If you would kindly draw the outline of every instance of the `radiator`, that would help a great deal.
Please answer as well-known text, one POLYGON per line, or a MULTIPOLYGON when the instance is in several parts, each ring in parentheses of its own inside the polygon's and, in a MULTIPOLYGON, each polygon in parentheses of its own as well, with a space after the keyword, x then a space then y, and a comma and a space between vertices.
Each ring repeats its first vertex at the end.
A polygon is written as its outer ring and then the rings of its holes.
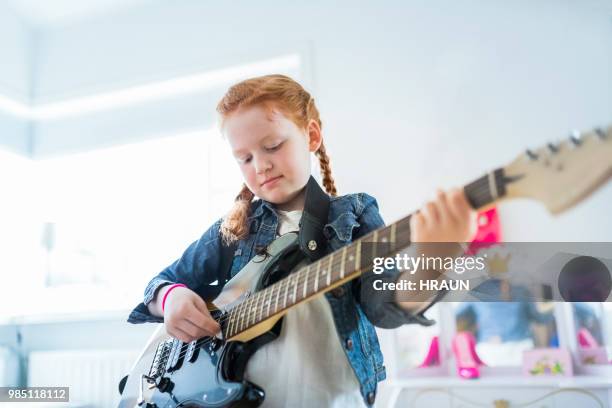
POLYGON ((94 408, 108 408, 117 407, 119 400, 118 383, 122 377, 128 374, 140 353, 140 350, 64 350, 60 351, 39 351, 30 353, 28 359, 28 386, 70 386, 70 402, 94 408))

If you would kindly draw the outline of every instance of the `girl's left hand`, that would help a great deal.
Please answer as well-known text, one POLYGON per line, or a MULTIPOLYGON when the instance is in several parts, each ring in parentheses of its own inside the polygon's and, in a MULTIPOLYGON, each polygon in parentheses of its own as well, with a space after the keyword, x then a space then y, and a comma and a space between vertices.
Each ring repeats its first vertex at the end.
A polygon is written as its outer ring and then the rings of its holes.
POLYGON ((411 234, 411 242, 446 242, 467 243, 471 242, 476 233, 477 227, 476 219, 477 213, 469 204, 462 189, 453 189, 447 192, 439 190, 436 199, 427 203, 421 210, 412 215, 410 222, 411 234))

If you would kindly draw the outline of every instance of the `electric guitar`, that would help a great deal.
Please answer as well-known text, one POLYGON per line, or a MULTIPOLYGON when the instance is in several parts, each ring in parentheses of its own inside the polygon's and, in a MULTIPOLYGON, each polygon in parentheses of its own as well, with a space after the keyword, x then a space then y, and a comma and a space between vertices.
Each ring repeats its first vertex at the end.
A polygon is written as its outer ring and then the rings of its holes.
MULTIPOLYGON (((267 282, 262 279, 262 272, 290 255, 291 249, 296 247, 297 233, 284 234, 269 245, 265 254, 255 256, 240 272, 225 285, 220 295, 208 304, 212 315, 221 325, 221 337, 206 337, 187 343, 169 337, 162 323, 152 336, 130 373, 120 384, 121 399, 119 408, 148 407, 255 407, 260 405, 266 396, 264 390, 242 378, 249 358, 260 346, 277 337, 278 333, 274 331, 281 318, 291 309, 358 277, 371 266, 360 261, 362 242, 387 242, 390 254, 410 246, 409 215, 389 225, 374 231, 344 247, 307 265, 300 263, 275 282, 267 282)), ((536 150, 528 150, 506 166, 497 169, 468 184, 464 188, 467 199, 474 209, 482 209, 503 200, 518 198, 530 198, 542 202, 552 214, 558 214, 578 203, 607 182, 612 175, 612 126, 605 130, 597 129, 555 144, 550 143, 536 150)))

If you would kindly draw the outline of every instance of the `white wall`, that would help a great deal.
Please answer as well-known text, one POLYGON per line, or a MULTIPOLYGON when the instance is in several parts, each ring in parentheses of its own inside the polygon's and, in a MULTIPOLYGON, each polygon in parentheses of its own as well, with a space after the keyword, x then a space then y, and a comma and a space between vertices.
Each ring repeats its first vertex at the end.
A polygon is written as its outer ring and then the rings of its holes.
MULTIPOLYGON (((0 98, 6 98, 24 104, 28 102, 30 98, 31 70, 31 53, 33 49, 33 35, 26 25, 4 4, 0 2, 0 98)), ((26 120, 7 113, 0 110, 0 144, 18 153, 29 155, 31 150, 30 129, 26 120)))
MULTIPOLYGON (((470 1, 434 1, 309 3, 305 6, 278 1, 218 3, 184 1, 157 5, 47 32, 41 37, 36 75, 36 100, 41 102, 265 58, 291 49, 308 50, 315 95, 322 112, 325 134, 341 193, 362 190, 377 196, 387 220, 395 219, 420 205, 439 186, 447 187, 469 181, 487 170, 507 162, 524 149, 564 136, 572 129, 584 129, 612 123, 612 8, 597 2, 543 1, 538 2, 470 1)), ((531 204, 514 204, 502 208, 508 240, 609 240, 612 222, 605 211, 612 197, 610 186, 592 200, 565 216, 562 221, 552 221, 541 208, 531 204)), ((53 139, 38 139, 39 146, 53 145, 53 139)))

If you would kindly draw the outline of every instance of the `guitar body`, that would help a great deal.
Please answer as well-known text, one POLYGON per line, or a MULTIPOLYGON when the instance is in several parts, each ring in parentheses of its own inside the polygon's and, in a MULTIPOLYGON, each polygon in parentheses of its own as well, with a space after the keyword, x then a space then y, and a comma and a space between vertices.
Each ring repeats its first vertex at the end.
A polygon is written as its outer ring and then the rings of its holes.
MULTIPOLYGON (((280 333, 282 322, 282 313, 251 328, 234 339, 206 338, 189 343, 184 343, 168 335, 163 324, 156 330, 132 369, 124 385, 119 408, 148 407, 196 407, 200 408, 217 407, 257 407, 264 401, 265 393, 260 387, 247 381, 243 377, 250 356, 265 344, 277 338, 280 333)), ((209 306, 214 319, 222 320, 225 312, 251 295, 287 276, 290 272, 303 263, 297 240, 297 234, 289 233, 280 237, 269 245, 264 253, 257 255, 233 278, 225 285, 220 295, 209 306)))

